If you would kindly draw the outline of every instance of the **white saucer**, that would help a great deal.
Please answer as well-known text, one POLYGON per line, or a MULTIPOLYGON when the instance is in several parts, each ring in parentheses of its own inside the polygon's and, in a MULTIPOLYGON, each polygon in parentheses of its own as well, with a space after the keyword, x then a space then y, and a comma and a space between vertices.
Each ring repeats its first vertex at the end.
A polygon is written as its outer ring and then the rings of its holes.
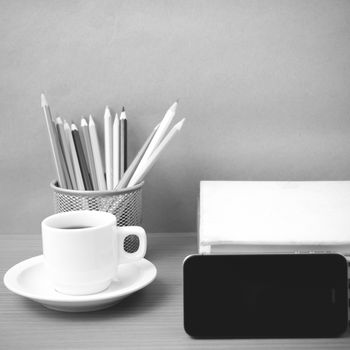
POLYGON ((123 264, 118 267, 118 279, 113 280, 110 286, 105 290, 96 294, 81 296, 72 296, 59 293, 54 288, 46 274, 44 267, 43 256, 40 255, 21 262, 9 269, 4 277, 4 283, 7 288, 14 293, 40 303, 50 309, 68 312, 82 312, 93 311, 103 309, 117 303, 132 293, 137 291, 143 288, 149 284, 155 279, 157 272, 156 267, 146 259, 142 259, 136 262, 127 264, 123 264))

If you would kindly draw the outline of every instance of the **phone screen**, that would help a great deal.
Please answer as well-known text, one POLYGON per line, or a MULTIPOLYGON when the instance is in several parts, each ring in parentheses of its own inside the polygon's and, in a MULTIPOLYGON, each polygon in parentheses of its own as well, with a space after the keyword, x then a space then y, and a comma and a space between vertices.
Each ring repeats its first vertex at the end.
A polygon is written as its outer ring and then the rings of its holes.
POLYGON ((339 335, 346 330, 348 322, 348 296, 347 263, 345 258, 338 254, 319 254, 269 255, 194 255, 186 259, 184 265, 184 325, 187 333, 196 337, 231 337, 246 338, 269 337, 330 337, 339 335))

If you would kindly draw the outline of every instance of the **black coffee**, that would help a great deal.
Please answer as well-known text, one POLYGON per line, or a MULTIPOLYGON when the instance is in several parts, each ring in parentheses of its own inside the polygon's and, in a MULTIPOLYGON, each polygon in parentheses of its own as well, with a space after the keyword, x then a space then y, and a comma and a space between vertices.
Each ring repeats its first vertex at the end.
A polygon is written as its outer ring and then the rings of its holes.
POLYGON ((62 229, 82 229, 91 228, 94 226, 70 226, 66 227, 62 227, 62 229))

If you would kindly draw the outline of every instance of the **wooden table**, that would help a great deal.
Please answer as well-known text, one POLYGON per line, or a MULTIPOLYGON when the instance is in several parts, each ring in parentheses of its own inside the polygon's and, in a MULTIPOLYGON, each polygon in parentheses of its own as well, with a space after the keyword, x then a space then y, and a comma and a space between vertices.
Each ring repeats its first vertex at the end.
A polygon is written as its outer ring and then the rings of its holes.
MULTIPOLYGON (((0 288, 0 349, 102 349, 106 348, 117 349, 193 349, 253 349, 257 348, 270 349, 294 349, 298 348, 319 349, 350 349, 350 332, 341 338, 327 339, 219 340, 198 340, 190 338, 183 330, 182 295, 182 262, 185 256, 196 251, 196 238, 194 234, 149 234, 149 246, 147 258, 155 264, 158 270, 157 278, 151 285, 129 297, 112 308, 92 313, 74 314, 52 311, 36 303, 13 294, 6 289, 2 282, 0 288)), ((1 277, 13 265, 23 260, 41 253, 41 243, 39 234, 4 235, 0 235, 0 267, 1 277)))

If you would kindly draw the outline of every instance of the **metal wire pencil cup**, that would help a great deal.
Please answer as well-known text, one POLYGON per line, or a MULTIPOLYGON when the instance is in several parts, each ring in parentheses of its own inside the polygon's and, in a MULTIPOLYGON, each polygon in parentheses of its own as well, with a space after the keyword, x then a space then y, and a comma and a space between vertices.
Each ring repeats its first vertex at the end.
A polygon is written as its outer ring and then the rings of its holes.
MULTIPOLYGON (((52 181, 50 185, 53 191, 54 201, 54 208, 56 213, 69 211, 86 210, 96 210, 109 212, 116 216, 117 222, 117 226, 140 226, 142 219, 142 190, 143 182, 132 187, 116 191, 84 191, 64 189, 59 187, 57 181, 52 181)), ((138 250, 138 241, 131 235, 124 241, 124 249, 128 252, 132 252, 138 250)))

